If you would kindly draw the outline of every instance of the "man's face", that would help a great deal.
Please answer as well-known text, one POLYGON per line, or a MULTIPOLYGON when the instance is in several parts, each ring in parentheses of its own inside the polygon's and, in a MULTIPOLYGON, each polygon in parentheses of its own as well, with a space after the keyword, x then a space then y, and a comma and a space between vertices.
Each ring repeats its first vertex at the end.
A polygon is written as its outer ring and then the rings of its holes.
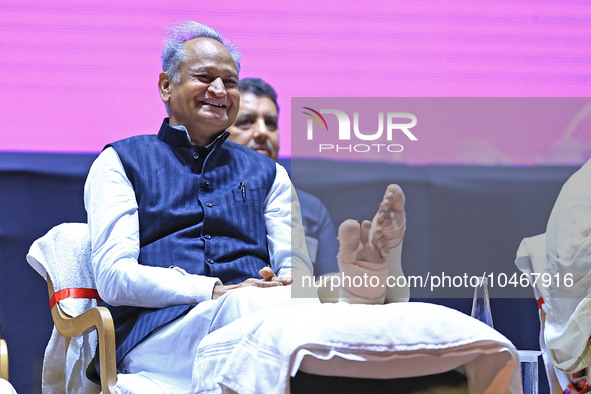
POLYGON ((184 125, 188 130, 193 143, 203 145, 209 143, 213 137, 231 125, 234 121, 239 108, 240 95, 238 88, 238 71, 229 51, 219 41, 208 38, 195 38, 184 43, 187 61, 181 64, 180 71, 180 82, 174 83, 166 73, 161 73, 159 84, 162 100, 169 105, 169 124, 174 125, 184 125))
POLYGON ((271 99, 265 96, 257 96, 249 92, 241 95, 239 111, 236 120, 232 126, 228 128, 230 135, 229 140, 248 147, 257 151, 277 161, 279 145, 278 116, 277 108, 271 99))

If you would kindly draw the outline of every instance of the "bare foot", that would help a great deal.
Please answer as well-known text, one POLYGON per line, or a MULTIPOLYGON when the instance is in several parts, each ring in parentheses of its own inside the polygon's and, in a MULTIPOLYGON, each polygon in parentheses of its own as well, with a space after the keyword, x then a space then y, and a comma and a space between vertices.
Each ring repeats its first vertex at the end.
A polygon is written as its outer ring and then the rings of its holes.
POLYGON ((372 222, 366 220, 360 225, 357 221, 349 219, 343 222, 339 228, 338 235, 340 246, 337 258, 342 281, 340 296, 341 300, 351 302, 383 303, 386 298, 389 302, 407 299, 408 289, 391 289, 387 287, 388 275, 401 276, 400 254, 405 230, 406 222, 404 207, 405 201, 404 194, 399 186, 392 184, 387 187, 386 191, 372 222))

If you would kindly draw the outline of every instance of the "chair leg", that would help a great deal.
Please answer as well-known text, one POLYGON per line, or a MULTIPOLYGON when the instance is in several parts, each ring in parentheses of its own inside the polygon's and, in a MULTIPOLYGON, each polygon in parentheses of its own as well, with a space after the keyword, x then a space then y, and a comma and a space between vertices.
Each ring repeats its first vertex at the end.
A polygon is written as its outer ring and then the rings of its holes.
POLYGON ((2 339, 0 339, 0 378, 4 379, 8 381, 9 379, 9 372, 8 355, 8 351, 6 341, 2 339))

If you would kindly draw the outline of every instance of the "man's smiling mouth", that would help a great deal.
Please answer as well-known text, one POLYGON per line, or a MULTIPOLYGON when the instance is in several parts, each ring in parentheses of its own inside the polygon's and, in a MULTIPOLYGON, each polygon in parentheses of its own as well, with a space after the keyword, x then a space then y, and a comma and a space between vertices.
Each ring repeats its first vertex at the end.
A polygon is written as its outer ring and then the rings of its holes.
POLYGON ((227 108, 227 106, 223 104, 219 103, 212 102, 208 101, 203 101, 204 106, 205 105, 209 105, 218 108, 227 108))

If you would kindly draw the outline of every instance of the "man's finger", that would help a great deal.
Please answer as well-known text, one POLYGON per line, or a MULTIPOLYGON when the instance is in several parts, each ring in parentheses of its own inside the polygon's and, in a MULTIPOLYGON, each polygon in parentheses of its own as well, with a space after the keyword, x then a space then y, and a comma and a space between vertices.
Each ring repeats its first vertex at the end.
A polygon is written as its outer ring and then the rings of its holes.
POLYGON ((259 273, 264 280, 271 280, 274 276, 275 278, 275 274, 270 267, 265 267, 260 270, 259 269, 259 273))
POLYGON ((260 279, 253 282, 252 281, 252 286, 259 287, 269 287, 282 286, 285 284, 281 282, 274 280, 262 280, 260 279))
POLYGON ((293 280, 290 278, 282 276, 280 277, 276 277, 276 276, 272 278, 272 281, 276 281, 280 282, 285 285, 289 285, 289 284, 293 283, 293 280))

